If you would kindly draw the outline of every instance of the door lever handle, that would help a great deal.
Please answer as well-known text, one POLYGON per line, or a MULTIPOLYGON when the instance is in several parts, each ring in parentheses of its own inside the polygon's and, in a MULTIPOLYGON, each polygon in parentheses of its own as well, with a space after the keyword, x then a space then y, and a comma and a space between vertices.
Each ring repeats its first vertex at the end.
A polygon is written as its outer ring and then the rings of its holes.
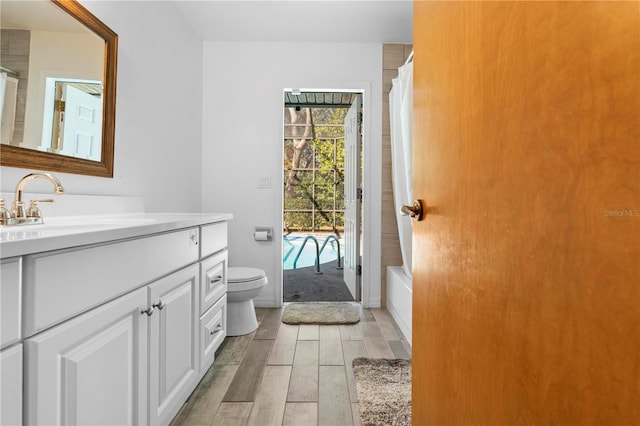
POLYGON ((400 210, 401 214, 406 216, 410 216, 413 220, 419 221, 423 220, 426 213, 426 209, 424 208, 424 204, 422 200, 416 199, 411 206, 403 205, 400 210))

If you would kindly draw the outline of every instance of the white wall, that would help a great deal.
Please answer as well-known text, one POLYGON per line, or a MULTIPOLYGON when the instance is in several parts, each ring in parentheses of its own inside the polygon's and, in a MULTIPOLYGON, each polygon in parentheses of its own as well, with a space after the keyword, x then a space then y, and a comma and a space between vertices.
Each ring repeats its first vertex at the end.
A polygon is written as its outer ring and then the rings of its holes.
MULTIPOLYGON (((81 0, 84 5, 119 35, 114 179, 108 179, 56 173, 69 194, 134 195, 144 197, 146 210, 153 212, 169 211, 186 212, 200 210, 200 153, 202 136, 201 129, 202 42, 184 21, 172 3, 160 1, 122 2, 81 0)), ((1 167, 1 191, 11 192, 20 178, 33 170, 1 167)), ((34 181, 27 186, 27 191, 48 192, 50 188, 47 182, 34 181)))
POLYGON ((365 139, 364 206, 365 212, 363 281, 365 285, 363 300, 365 306, 380 306, 380 164, 382 97, 382 45, 375 43, 350 44, 205 42, 203 54, 203 96, 202 211, 221 211, 235 214, 229 228, 230 266, 246 265, 264 268, 270 283, 255 300, 257 306, 278 306, 281 300, 282 260, 282 153, 283 91, 288 88, 365 90, 365 139), (255 226, 272 226, 275 231, 275 242, 257 242, 252 239, 255 226), (258 190, 258 177, 271 177, 272 188, 258 190))
MULTIPOLYGON (((120 2, 83 0, 83 4, 119 35, 117 105, 114 179, 107 179, 56 173, 69 194, 144 196, 146 211, 218 211, 234 213, 235 218, 230 225, 230 265, 244 264, 264 268, 271 282, 256 301, 259 306, 275 306, 280 302, 281 264, 282 147, 283 89, 290 88, 365 90, 365 189, 364 256, 367 261, 363 268, 365 287, 362 300, 369 306, 380 306, 380 178, 382 45, 377 43, 252 43, 202 42, 182 20, 173 3, 160 1, 120 2), (276 243, 257 243, 252 238, 254 226, 273 226, 276 232, 276 243), (273 187, 269 189, 257 189, 257 178, 270 175, 273 187)), ((1 167, 0 191, 12 193, 18 180, 32 170, 1 167)), ((37 180, 29 184, 27 192, 50 192, 48 182, 37 180)))

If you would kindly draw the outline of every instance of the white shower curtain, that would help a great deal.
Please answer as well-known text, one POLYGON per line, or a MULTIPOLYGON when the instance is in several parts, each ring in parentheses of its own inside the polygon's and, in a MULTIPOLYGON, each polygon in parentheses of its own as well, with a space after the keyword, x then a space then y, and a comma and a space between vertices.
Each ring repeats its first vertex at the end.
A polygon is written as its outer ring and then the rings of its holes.
POLYGON ((5 73, 0 73, 0 142, 4 144, 9 144, 12 142, 15 119, 17 96, 18 80, 9 76, 5 73))
POLYGON ((392 89, 389 96, 391 134, 393 190, 399 237, 403 262, 403 268, 406 275, 412 277, 412 221, 407 217, 400 215, 399 211, 402 205, 412 205, 412 118, 413 96, 413 63, 409 62, 398 69, 398 77, 392 80, 392 89))

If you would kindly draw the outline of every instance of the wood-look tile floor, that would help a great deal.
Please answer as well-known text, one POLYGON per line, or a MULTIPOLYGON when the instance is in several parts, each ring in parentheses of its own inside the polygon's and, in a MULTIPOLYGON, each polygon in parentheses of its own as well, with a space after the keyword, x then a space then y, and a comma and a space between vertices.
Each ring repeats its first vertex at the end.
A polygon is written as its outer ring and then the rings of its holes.
POLYGON ((256 309, 259 328, 247 336, 227 337, 216 355, 215 362, 174 419, 171 425, 256 425, 265 426, 288 425, 297 426, 316 425, 339 426, 360 425, 358 402, 351 365, 353 358, 363 356, 377 358, 411 358, 411 349, 393 319, 385 309, 360 309, 361 322, 353 325, 306 325, 294 326, 281 323, 282 309, 256 309))

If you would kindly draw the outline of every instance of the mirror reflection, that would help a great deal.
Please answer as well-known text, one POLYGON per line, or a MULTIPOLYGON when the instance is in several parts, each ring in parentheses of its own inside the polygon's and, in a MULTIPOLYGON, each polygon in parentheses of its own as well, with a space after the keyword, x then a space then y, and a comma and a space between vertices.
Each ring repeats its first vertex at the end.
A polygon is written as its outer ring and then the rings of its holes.
POLYGON ((2 0, 1 29, 1 52, 0 109, 2 128, 0 142, 6 145, 95 161, 101 161, 102 146, 103 87, 105 41, 64 11, 49 1, 12 1, 2 0))
POLYGON ((92 81, 53 79, 48 78, 46 93, 54 92, 54 99, 45 100, 45 108, 43 126, 42 148, 59 154, 99 161, 101 153, 101 124, 103 87, 101 81, 92 81))

